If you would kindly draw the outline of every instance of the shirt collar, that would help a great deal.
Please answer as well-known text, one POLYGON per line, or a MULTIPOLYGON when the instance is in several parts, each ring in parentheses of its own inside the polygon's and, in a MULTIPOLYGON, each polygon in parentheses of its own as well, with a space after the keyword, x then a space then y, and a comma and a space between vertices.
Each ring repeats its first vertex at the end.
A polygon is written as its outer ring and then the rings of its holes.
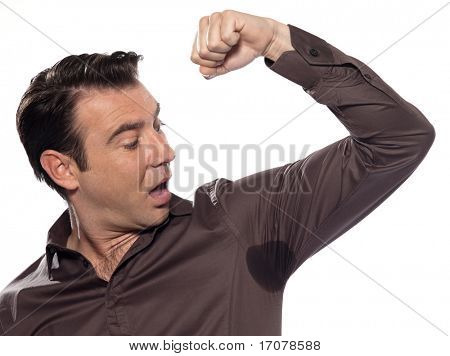
MULTIPOLYGON (((46 254, 49 276, 51 276, 51 272, 54 262, 53 258, 56 251, 62 249, 67 249, 66 247, 68 238, 72 230, 70 218, 69 209, 67 208, 52 225, 48 231, 47 238, 46 254)), ((193 210, 193 205, 192 201, 182 198, 171 192, 171 198, 169 202, 169 213, 173 216, 191 215, 193 210)))

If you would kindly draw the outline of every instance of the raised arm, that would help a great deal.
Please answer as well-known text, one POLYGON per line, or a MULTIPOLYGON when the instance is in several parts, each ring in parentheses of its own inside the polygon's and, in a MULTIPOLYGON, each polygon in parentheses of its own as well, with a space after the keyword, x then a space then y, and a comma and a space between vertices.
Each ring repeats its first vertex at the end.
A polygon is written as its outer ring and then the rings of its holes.
POLYGON ((300 86, 318 102, 328 107, 331 112, 349 131, 349 135, 311 154, 303 159, 236 180, 218 179, 207 186, 212 201, 246 252, 250 270, 256 278, 266 278, 270 274, 272 287, 283 285, 292 273, 306 260, 360 221, 384 201, 413 173, 425 156, 433 143, 435 135, 433 126, 417 108, 402 98, 369 67, 359 60, 344 53, 322 39, 292 25, 281 25, 288 31, 292 49, 283 52, 273 60, 266 56, 264 62, 270 69, 300 86))

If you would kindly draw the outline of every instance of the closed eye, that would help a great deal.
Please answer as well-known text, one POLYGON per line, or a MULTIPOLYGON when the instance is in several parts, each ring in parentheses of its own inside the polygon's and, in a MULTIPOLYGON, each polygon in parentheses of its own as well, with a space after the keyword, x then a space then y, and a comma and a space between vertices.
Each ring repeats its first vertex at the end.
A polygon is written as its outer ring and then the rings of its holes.
POLYGON ((137 148, 138 143, 138 139, 137 139, 131 143, 124 145, 123 147, 128 150, 133 150, 137 148))
MULTIPOLYGON (((139 139, 136 139, 136 140, 130 143, 123 146, 124 148, 128 150, 132 150, 136 149, 138 145, 139 139)), ((157 129, 156 130, 158 133, 161 132, 161 126, 165 126, 166 124, 161 121, 159 121, 159 124, 157 129)))

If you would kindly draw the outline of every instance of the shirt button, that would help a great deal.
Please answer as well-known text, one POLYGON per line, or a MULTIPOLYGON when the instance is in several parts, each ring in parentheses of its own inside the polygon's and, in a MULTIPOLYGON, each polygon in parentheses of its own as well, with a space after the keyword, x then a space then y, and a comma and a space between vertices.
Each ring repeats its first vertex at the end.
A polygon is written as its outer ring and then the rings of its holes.
POLYGON ((364 77, 370 80, 371 78, 372 80, 372 76, 370 74, 366 73, 365 75, 364 73, 364 77))
POLYGON ((52 254, 56 253, 55 252, 55 248, 54 247, 50 247, 49 249, 49 253, 52 254))
POLYGON ((85 268, 89 267, 89 262, 85 259, 83 259, 83 263, 84 267, 87 267, 85 268))
POLYGON ((309 52, 312 56, 317 57, 319 54, 318 50, 314 49, 316 48, 311 48, 309 51, 309 52))

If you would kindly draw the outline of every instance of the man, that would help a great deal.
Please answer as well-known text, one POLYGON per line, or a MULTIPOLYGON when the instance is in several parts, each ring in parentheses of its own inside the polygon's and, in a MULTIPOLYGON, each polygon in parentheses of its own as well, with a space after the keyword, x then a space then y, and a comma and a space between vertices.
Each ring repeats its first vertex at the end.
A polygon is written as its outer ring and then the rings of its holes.
POLYGON ((0 296, 0 320, 3 335, 280 335, 283 292, 287 281, 302 263, 364 218, 397 189, 414 171, 426 155, 434 140, 434 128, 419 110, 401 97, 367 66, 321 39, 292 25, 286 25, 271 19, 228 10, 201 18, 190 58, 207 79, 245 66, 261 55, 267 67, 301 87, 318 102, 326 105, 351 134, 299 160, 236 180, 216 179, 195 190, 194 204, 168 191, 169 165, 175 156, 161 129, 158 102, 137 79, 137 64, 140 58, 134 52, 69 56, 36 76, 22 99, 17 114, 17 128, 36 176, 58 192, 67 202, 68 208, 49 230, 46 251, 6 287, 0 296))

